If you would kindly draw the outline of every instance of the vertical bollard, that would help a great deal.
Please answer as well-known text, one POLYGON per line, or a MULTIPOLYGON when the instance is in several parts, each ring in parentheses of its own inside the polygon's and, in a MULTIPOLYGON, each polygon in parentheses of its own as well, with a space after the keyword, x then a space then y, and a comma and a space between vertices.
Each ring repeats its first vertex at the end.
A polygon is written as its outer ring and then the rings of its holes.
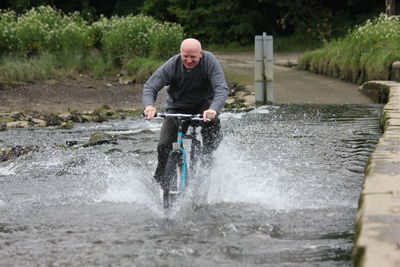
POLYGON ((261 36, 255 36, 255 101, 256 105, 261 105, 265 104, 264 86, 263 69, 263 37, 261 36))
POLYGON ((263 39, 265 46, 264 52, 265 60, 264 68, 265 70, 265 76, 266 82, 265 80, 266 90, 266 103, 273 103, 274 101, 273 80, 273 38, 271 35, 267 36, 265 34, 265 38, 263 35, 263 39))

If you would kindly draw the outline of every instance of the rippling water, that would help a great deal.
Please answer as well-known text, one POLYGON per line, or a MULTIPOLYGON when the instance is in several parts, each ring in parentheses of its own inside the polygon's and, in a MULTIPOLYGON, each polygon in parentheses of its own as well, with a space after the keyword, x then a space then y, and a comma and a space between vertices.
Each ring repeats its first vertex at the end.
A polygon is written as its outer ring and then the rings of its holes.
POLYGON ((331 105, 326 106, 304 105, 263 106, 249 113, 223 113, 221 117, 225 139, 215 154, 214 167, 202 173, 176 207, 168 215, 163 210, 158 189, 151 179, 156 163, 156 147, 161 121, 148 122, 138 117, 98 124, 78 124, 72 130, 36 129, 14 129, 0 133, 0 147, 34 144, 41 146, 39 151, 0 164, 0 266, 91 266, 248 266, 259 265, 282 266, 351 266, 350 256, 353 244, 354 220, 366 162, 380 135, 379 123, 381 106, 331 105), (63 150, 58 146, 69 140, 76 140, 81 144, 85 143, 94 131, 103 131, 117 136, 118 144, 63 150))

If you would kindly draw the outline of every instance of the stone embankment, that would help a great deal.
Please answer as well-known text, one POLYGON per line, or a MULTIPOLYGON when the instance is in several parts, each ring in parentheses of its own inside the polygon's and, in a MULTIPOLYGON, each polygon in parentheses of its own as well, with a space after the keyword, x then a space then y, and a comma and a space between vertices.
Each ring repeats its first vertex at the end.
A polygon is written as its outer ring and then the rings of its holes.
POLYGON ((383 134, 369 160, 366 170, 366 174, 360 200, 356 223, 356 236, 355 245, 353 253, 353 259, 355 266, 372 267, 380 266, 391 267, 400 266, 400 83, 389 81, 371 81, 364 84, 360 89, 377 100, 387 102, 383 109, 382 121, 383 134))

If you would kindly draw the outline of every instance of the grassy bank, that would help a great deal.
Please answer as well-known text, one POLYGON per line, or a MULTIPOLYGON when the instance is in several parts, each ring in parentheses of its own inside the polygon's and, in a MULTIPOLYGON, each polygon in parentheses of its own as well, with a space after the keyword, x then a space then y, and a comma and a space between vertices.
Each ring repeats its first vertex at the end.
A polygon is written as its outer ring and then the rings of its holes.
POLYGON ((326 75, 360 84, 369 80, 389 80, 391 65, 394 61, 400 60, 400 16, 387 16, 382 14, 373 20, 368 20, 363 24, 350 31, 347 35, 340 39, 325 43, 322 48, 306 53, 299 61, 299 68, 312 71, 316 73, 326 75))
POLYGON ((0 82, 10 82, 44 80, 56 77, 69 77, 85 73, 96 77, 113 76, 118 73, 131 76, 135 80, 144 79, 148 72, 156 67, 166 58, 176 53, 184 34, 181 25, 160 22, 148 16, 102 17, 98 20, 90 23, 82 18, 78 13, 67 14, 48 6, 34 8, 24 14, 17 15, 14 11, 0 10, 0 82))

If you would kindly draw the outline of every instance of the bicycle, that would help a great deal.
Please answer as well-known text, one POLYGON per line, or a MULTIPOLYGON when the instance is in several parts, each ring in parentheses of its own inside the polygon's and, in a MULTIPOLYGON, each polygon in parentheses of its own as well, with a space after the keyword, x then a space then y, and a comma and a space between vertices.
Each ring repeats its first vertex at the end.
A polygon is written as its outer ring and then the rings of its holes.
POLYGON ((202 115, 198 114, 179 114, 157 113, 156 117, 166 118, 170 117, 175 118, 178 126, 177 140, 172 145, 172 149, 170 152, 167 160, 165 172, 161 182, 163 205, 167 210, 185 190, 189 183, 189 172, 192 176, 196 173, 197 165, 198 165, 202 149, 201 141, 197 137, 196 128, 200 126, 199 121, 203 121, 202 115), (183 139, 191 139, 189 165, 187 161, 187 154, 184 145, 183 139), (189 127, 191 127, 191 133, 187 135, 183 132, 183 124, 185 121, 198 122, 196 123, 189 123, 189 127))

